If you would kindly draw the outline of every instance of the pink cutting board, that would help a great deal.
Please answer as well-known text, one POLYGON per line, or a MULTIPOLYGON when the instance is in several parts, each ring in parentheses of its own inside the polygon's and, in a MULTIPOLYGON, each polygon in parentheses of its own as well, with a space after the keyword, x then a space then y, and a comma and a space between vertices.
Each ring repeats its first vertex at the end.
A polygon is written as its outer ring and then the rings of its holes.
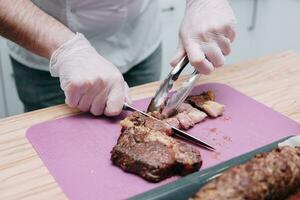
MULTIPOLYGON (((69 199, 76 200, 123 199, 146 191, 178 179, 180 177, 172 177, 160 183, 149 183, 138 176, 123 172, 121 169, 112 165, 110 161, 110 152, 115 144, 120 133, 119 119, 113 119, 94 117, 88 114, 79 115, 46 122, 32 126, 27 132, 27 137, 30 141, 48 169, 69 199)), ((292 120, 244 95, 230 87, 222 84, 211 83, 196 87, 192 92, 197 94, 209 89, 214 91, 218 102, 227 106, 224 115, 217 119, 208 119, 192 128, 188 132, 212 144, 217 148, 217 152, 212 152, 199 148, 201 152, 203 160, 203 165, 201 169, 204 169, 282 138, 286 136, 300 134, 300 125, 292 120)), ((133 102, 135 106, 141 109, 145 109, 150 99, 144 99, 133 102)))

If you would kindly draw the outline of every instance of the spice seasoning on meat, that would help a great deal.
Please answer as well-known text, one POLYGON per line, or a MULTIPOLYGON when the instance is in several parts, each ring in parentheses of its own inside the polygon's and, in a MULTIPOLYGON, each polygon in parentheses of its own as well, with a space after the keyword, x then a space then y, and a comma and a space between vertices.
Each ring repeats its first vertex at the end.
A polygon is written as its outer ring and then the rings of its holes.
MULTIPOLYGON (((111 159, 113 163, 123 169, 124 171, 136 174, 151 182, 158 182, 176 174, 183 175, 197 171, 201 167, 202 161, 200 153, 196 148, 184 142, 171 137, 172 133, 172 129, 164 123, 147 117, 137 112, 133 112, 123 120, 121 122, 122 129, 116 145, 113 148, 111 152, 111 159)), ((198 106, 193 107, 189 102, 182 104, 175 115, 169 118, 165 118, 160 112, 156 111, 149 114, 171 125, 181 129, 189 129, 205 119, 208 115, 217 117, 223 114, 224 106, 215 102, 215 94, 210 90, 199 95, 194 95, 192 99, 197 103, 201 102, 202 108, 198 106)))
POLYGON ((241 200, 245 199, 254 200, 280 200, 285 199, 290 195, 296 192, 300 185, 300 147, 294 147, 284 146, 286 147, 277 148, 268 153, 259 154, 249 161, 226 171, 220 176, 210 182, 201 188, 190 200, 241 200))

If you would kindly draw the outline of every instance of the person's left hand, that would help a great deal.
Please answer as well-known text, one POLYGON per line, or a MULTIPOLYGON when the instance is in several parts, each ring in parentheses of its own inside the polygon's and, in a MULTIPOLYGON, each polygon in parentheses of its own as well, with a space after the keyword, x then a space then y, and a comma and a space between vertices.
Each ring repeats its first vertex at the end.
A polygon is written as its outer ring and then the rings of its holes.
POLYGON ((178 50, 176 54, 173 58, 170 64, 174 67, 186 54, 192 66, 198 71, 203 74, 209 74, 216 67, 222 66, 224 63, 224 57, 230 53, 231 49, 231 44, 235 37, 235 30, 236 20, 233 12, 227 0, 187 0, 186 12, 180 28, 178 50))

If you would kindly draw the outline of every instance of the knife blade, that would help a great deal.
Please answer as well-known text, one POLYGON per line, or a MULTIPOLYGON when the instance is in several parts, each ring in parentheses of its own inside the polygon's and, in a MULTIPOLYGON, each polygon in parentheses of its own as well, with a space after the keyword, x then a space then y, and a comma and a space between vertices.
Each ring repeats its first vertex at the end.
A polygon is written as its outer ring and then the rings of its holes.
POLYGON ((188 134, 188 133, 177 128, 167 123, 152 116, 147 113, 140 110, 126 103, 124 103, 123 109, 125 110, 132 111, 136 111, 148 117, 161 122, 162 123, 170 127, 172 127, 171 128, 176 136, 180 136, 179 137, 189 141, 201 147, 204 147, 209 150, 214 151, 216 150, 213 146, 198 138, 192 135, 188 134))

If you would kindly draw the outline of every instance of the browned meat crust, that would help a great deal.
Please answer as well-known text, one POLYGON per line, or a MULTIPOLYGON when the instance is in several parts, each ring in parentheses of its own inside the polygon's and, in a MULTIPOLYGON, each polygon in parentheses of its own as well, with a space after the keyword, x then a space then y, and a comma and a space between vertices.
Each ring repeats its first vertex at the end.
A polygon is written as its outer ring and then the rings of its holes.
POLYGON ((176 174, 182 175, 197 171, 200 167, 202 162, 200 154, 198 150, 187 144, 168 136, 169 132, 169 127, 166 127, 163 123, 146 117, 136 112, 134 112, 121 122, 122 126, 122 132, 118 140, 117 144, 113 149, 111 153, 111 159, 114 164, 121 167, 125 171, 137 174, 149 181, 153 182, 157 182, 176 174))
POLYGON ((300 200, 300 192, 298 188, 298 191, 294 194, 290 195, 286 200, 300 200))
POLYGON ((176 118, 179 122, 180 129, 181 127, 183 130, 187 130, 195 125, 195 124, 191 118, 190 118, 186 112, 181 112, 183 113, 178 113, 176 116, 176 118))
POLYGON ((231 200, 281 200, 286 198, 300 187, 300 148, 288 147, 284 147, 280 148, 277 148, 268 153, 259 154, 246 163, 232 168, 225 172, 219 177, 213 180, 199 190, 192 199, 195 200, 222 200, 226 199, 231 200))
POLYGON ((150 118, 140 114, 141 113, 135 112, 133 112, 123 120, 120 122, 123 130, 124 129, 131 127, 138 127, 136 126, 146 127, 152 130, 160 131, 167 134, 167 135, 171 135, 172 133, 171 127, 164 124, 157 120, 153 119, 150 118))
POLYGON ((138 143, 129 148, 125 148, 118 145, 114 147, 112 154, 112 159, 113 163, 119 166, 124 170, 130 172, 135 173, 141 176, 145 179, 154 182, 165 179, 171 175, 174 161, 174 156, 168 147, 158 142, 145 142, 147 143, 141 142, 143 143, 138 143))
POLYGON ((187 97, 186 101, 195 107, 203 111, 208 115, 211 117, 215 118, 223 114, 224 110, 224 105, 215 102, 215 96, 213 92, 211 91, 207 91, 209 92, 203 92, 202 94, 198 95, 194 95, 187 97))
MULTIPOLYGON (((157 182, 175 174, 184 175, 198 170, 202 163, 201 157, 199 151, 193 147, 185 143, 170 137, 172 130, 169 126, 154 119, 144 116, 137 112, 133 112, 121 122, 122 129, 121 134, 116 145, 111 152, 111 159, 114 164, 120 167, 125 171, 137 174, 147 180, 153 182, 157 182)), ((195 108, 189 104, 182 104, 177 113, 172 118, 167 118, 158 111, 150 113, 155 118, 163 120, 173 126, 183 129, 187 129, 191 127, 205 119, 209 113, 204 113, 205 111, 214 112, 214 109, 207 109, 203 112, 195 108)), ((208 100, 214 100, 215 98, 213 93, 210 91, 197 96, 191 97, 195 102, 208 102, 208 100)), ((213 108, 213 106, 208 106, 209 108, 213 108)))
POLYGON ((215 101, 215 94, 211 91, 206 91, 208 92, 204 92, 199 95, 192 95, 187 97, 186 101, 196 107, 202 108, 200 107, 207 101, 215 101))

